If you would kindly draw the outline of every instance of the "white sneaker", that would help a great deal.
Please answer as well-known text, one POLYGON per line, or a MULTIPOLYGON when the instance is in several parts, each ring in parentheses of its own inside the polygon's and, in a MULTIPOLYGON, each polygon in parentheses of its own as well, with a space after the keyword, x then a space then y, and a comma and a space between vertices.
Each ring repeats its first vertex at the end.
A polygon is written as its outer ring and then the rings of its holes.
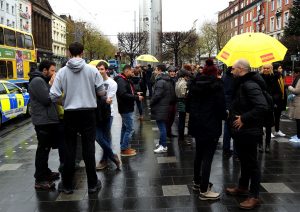
POLYGON ((299 142, 300 144, 300 139, 298 138, 293 138, 288 141, 298 143, 299 142))
POLYGON ((167 152, 168 147, 167 149, 167 147, 164 147, 161 145, 160 144, 158 148, 153 151, 156 153, 162 153, 167 152))
POLYGON ((290 138, 292 139, 297 138, 297 135, 295 135, 290 138))
POLYGON ((214 192, 213 192, 210 190, 206 191, 208 192, 202 193, 200 191, 199 199, 202 200, 218 200, 220 197, 220 193, 214 192))
POLYGON ((274 134, 272 132, 271 134, 271 138, 275 138, 274 134))
POLYGON ((158 143, 157 143, 155 144, 155 148, 157 148, 161 145, 158 143))
POLYGON ((279 130, 279 131, 274 133, 275 136, 285 137, 287 135, 283 133, 279 130))

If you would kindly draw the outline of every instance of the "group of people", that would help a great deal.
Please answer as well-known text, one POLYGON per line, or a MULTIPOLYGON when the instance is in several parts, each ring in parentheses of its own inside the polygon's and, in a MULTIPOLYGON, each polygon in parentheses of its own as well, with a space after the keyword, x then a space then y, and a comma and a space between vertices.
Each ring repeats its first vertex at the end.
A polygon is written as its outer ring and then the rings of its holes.
MULTIPOLYGON (((143 120, 143 113, 142 102, 147 92, 150 99, 151 119, 156 121, 160 134, 159 141, 155 147, 154 153, 164 153, 168 151, 167 138, 176 136, 171 128, 178 113, 178 140, 186 145, 190 145, 185 136, 186 117, 188 113, 188 134, 195 138, 196 150, 194 164, 194 170, 193 189, 200 191, 199 199, 204 200, 216 200, 220 198, 220 193, 211 191, 213 184, 209 181, 212 161, 220 137, 222 133, 222 123, 225 119, 223 149, 225 154, 230 154, 230 138, 234 140, 234 153, 241 163, 241 176, 237 186, 232 188, 226 188, 226 193, 233 195, 248 195, 247 199, 240 203, 240 208, 251 209, 259 204, 260 170, 257 159, 257 146, 262 152, 263 128, 265 126, 266 138, 265 151, 270 152, 271 127, 275 124, 275 131, 274 136, 286 136, 279 130, 280 116, 286 105, 287 94, 282 77, 282 67, 278 66, 272 71, 272 65, 263 65, 261 73, 251 71, 249 63, 245 58, 239 60, 221 77, 218 69, 210 58, 206 61, 205 66, 194 68, 187 64, 180 70, 173 66, 167 67, 163 64, 157 65, 153 71, 150 64, 145 72, 139 65, 134 69, 129 65, 124 66, 121 73, 112 79, 109 75, 108 64, 104 61, 99 62, 95 67, 88 65, 82 57, 84 48, 82 44, 76 42, 69 45, 70 58, 66 65, 56 73, 54 61, 41 61, 39 69, 30 73, 29 91, 31 99, 32 121, 35 127, 38 141, 35 163, 35 188, 50 189, 55 187, 54 181, 59 178, 59 173, 51 171, 48 166, 49 153, 51 148, 58 148, 60 160, 62 180, 58 186, 58 190, 67 194, 73 193, 74 188, 73 181, 74 177, 76 153, 78 134, 81 138, 82 154, 86 169, 88 188, 89 193, 97 192, 101 187, 101 182, 96 175, 96 169, 103 169, 107 167, 110 159, 119 170, 122 163, 118 155, 111 147, 111 129, 114 113, 113 105, 117 103, 122 122, 120 141, 120 155, 124 157, 137 155, 136 149, 131 148, 130 141, 133 134, 133 116, 136 102, 140 116, 139 120, 143 120), (103 150, 103 155, 97 166, 95 159, 95 140, 103 150), (143 81, 143 77, 148 80, 143 81)), ((294 94, 293 101, 297 103, 300 84, 297 77, 293 85, 288 88, 294 94)), ((298 126, 297 136, 295 140, 300 138, 300 127, 298 126)), ((296 123, 300 125, 300 115, 296 123)), ((295 106, 296 113, 300 108, 295 106)))

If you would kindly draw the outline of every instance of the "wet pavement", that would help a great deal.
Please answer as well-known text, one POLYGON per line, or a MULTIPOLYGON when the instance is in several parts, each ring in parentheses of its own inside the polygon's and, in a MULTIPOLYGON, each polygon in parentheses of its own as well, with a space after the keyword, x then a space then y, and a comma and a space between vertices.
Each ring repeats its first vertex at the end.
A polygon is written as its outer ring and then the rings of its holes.
MULTIPOLYGON (((30 122, 25 120, 25 123, 17 128, 0 130, 0 211, 20 212, 73 211, 183 211, 240 211, 237 204, 244 198, 228 196, 224 192, 224 188, 233 185, 238 181, 239 173, 239 163, 232 158, 227 159, 223 158, 221 139, 213 161, 210 181, 214 183, 213 190, 222 193, 220 201, 200 201, 197 194, 192 189, 194 146, 183 146, 179 145, 176 137, 168 142, 168 153, 154 155, 153 151, 159 135, 155 122, 149 120, 148 111, 146 106, 145 120, 141 122, 135 116, 135 132, 132 142, 132 148, 136 149, 138 154, 133 157, 122 157, 122 171, 116 171, 113 163, 109 168, 103 171, 98 171, 97 173, 102 182, 103 186, 99 193, 91 195, 87 194, 86 176, 83 162, 79 163, 81 167, 76 171, 76 189, 74 194, 70 195, 61 194, 57 190, 49 191, 38 191, 34 189, 34 161, 37 141, 33 127, 30 122)), ((259 157, 262 170, 262 179, 260 188, 262 204, 253 211, 276 211, 280 212, 291 211, 299 211, 300 203, 300 144, 290 143, 288 137, 295 134, 295 123, 285 118, 282 121, 282 131, 287 134, 287 138, 274 138, 271 143, 271 153, 260 153, 259 157)), ((112 132, 113 142, 113 149, 118 153, 121 123, 119 115, 115 115, 112 132)), ((55 172, 59 165, 57 150, 52 150, 49 160, 49 166, 55 172)), ((102 153, 100 147, 96 143, 96 158, 98 162, 102 153)), ((175 133, 175 125, 172 125, 175 133)))

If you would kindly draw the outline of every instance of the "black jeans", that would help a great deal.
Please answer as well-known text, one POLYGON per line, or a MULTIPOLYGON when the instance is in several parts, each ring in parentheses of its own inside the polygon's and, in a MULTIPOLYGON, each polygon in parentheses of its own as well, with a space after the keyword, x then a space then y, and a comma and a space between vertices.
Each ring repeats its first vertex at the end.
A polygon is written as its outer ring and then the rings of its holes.
POLYGON ((300 138, 300 119, 296 119, 296 123, 297 133, 297 137, 300 138))
POLYGON ((65 127, 66 149, 64 169, 63 170, 62 177, 63 185, 68 189, 72 189, 72 185, 74 176, 75 168, 75 162, 77 142, 77 133, 81 133, 82 153, 83 159, 85 163, 87 177, 88 183, 88 188, 94 187, 97 183, 96 167, 95 158, 95 139, 96 129, 95 110, 75 110, 71 111, 64 111, 65 127))
POLYGON ((196 142, 196 152, 194 162, 194 181, 196 184, 200 184, 200 189, 202 193, 207 191, 208 187, 211 169, 211 166, 214 154, 217 146, 218 140, 219 139, 202 139, 201 137, 197 137, 195 138, 196 142))
POLYGON ((47 125, 37 125, 36 124, 35 129, 37 136, 38 143, 36 152, 35 163, 35 168, 36 168, 34 176, 37 182, 44 181, 48 178, 51 172, 51 171, 48 167, 48 161, 50 149, 54 146, 58 147, 57 146, 58 139, 56 136, 58 132, 58 124, 49 124, 47 125))
POLYGON ((257 155, 257 144, 262 140, 262 136, 243 135, 245 136, 240 136, 235 138, 235 141, 237 153, 240 160, 241 170, 241 175, 239 181, 239 187, 242 188, 248 189, 249 185, 249 181, 251 181, 250 188, 250 197, 258 198, 259 194, 259 188, 261 176, 260 175, 260 168, 258 164, 257 155))
POLYGON ((179 112, 178 128, 179 139, 184 139, 185 124, 186 116, 186 112, 179 112))
POLYGON ((172 126, 174 122, 176 114, 176 104, 171 104, 169 107, 168 114, 168 118, 166 122, 167 135, 170 136, 171 136, 172 132, 172 126))
POLYGON ((278 132, 279 131, 280 121, 281 113, 282 111, 280 109, 276 108, 274 108, 274 115, 275 127, 275 131, 278 132))

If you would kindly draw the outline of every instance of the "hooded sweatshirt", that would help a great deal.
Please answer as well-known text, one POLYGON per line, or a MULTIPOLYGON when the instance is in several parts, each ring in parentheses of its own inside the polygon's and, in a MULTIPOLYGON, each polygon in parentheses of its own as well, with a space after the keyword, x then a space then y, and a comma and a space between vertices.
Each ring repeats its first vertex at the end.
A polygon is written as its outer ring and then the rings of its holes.
POLYGON ((103 79, 102 77, 96 68, 90 65, 86 64, 85 60, 81 58, 73 58, 68 61, 65 67, 61 68, 58 72, 56 76, 53 84, 50 90, 50 96, 53 101, 58 101, 64 92, 63 99, 64 110, 78 110, 93 109, 97 107, 96 98, 96 92, 103 90, 103 79))

